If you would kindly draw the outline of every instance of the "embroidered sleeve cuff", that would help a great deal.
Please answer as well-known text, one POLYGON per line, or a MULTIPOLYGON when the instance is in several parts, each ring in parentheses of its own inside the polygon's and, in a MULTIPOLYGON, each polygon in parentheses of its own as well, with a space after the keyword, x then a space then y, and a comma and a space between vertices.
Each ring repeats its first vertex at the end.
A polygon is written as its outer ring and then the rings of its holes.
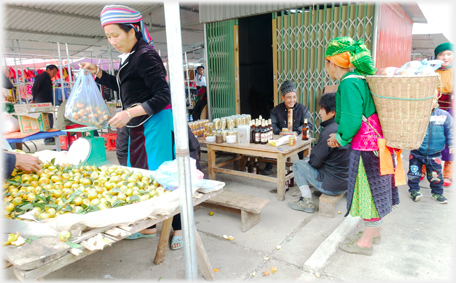
POLYGON ((341 146, 344 146, 350 142, 347 142, 343 141, 338 132, 336 135, 336 139, 341 146))

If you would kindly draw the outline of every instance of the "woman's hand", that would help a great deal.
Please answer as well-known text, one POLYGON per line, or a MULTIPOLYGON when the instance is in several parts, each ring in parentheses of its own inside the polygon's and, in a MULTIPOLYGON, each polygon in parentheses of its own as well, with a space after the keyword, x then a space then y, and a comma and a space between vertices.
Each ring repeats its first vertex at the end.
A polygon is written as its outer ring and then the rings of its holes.
POLYGON ((87 62, 81 62, 83 63, 79 63, 79 67, 85 70, 91 71, 90 72, 91 74, 95 74, 98 78, 101 78, 101 73, 102 75, 101 69, 98 68, 95 64, 87 62), (97 74, 97 70, 99 70, 98 72, 97 74))
POLYGON ((117 127, 115 128, 120 128, 124 126, 131 120, 130 117, 126 111, 127 110, 123 110, 115 115, 115 116, 108 121, 108 123, 112 126, 117 127))
POLYGON ((330 133, 330 138, 327 140, 328 146, 332 148, 336 148, 341 146, 338 142, 336 138, 336 133, 332 133, 331 135, 330 133))
POLYGON ((20 169, 26 172, 36 172, 42 169, 41 165, 42 161, 36 157, 33 156, 28 154, 15 153, 16 157, 16 162, 15 166, 20 169))

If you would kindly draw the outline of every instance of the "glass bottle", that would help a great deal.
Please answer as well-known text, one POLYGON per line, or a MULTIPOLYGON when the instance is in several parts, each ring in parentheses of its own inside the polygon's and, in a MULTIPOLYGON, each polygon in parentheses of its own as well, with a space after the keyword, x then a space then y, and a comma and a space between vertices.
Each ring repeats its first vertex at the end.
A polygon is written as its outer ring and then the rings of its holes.
POLYGON ((256 123, 255 131, 254 129, 255 139, 255 144, 260 144, 261 142, 261 140, 260 125, 258 120, 256 123))
POLYGON ((304 123, 302 129, 302 140, 308 140, 309 138, 309 127, 308 122, 306 117, 304 120, 304 123))
POLYGON ((265 134, 264 121, 262 121, 260 129, 260 143, 263 144, 264 144, 265 138, 265 134))
POLYGON ((255 158, 255 163, 254 161, 252 173, 257 174, 259 174, 259 167, 258 160, 259 159, 255 158))
POLYGON ((255 140, 254 129, 255 131, 255 123, 254 121, 250 121, 250 143, 253 144, 255 140))
POLYGON ((250 157, 249 156, 246 164, 245 167, 245 172, 251 172, 252 170, 252 165, 250 161, 250 157))

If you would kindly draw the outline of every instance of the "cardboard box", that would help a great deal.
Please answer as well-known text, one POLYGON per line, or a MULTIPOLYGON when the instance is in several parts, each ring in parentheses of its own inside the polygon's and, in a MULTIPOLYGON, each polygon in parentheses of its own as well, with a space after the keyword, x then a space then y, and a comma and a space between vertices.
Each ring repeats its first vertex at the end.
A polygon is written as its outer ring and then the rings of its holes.
POLYGON ((18 118, 21 133, 27 133, 43 131, 48 131, 50 128, 49 115, 45 113, 32 113, 24 114, 14 113, 18 118))
POLYGON ((53 111, 53 107, 52 103, 33 103, 29 104, 15 104, 14 106, 15 112, 18 114, 23 113, 27 113, 46 112, 51 112, 53 111))

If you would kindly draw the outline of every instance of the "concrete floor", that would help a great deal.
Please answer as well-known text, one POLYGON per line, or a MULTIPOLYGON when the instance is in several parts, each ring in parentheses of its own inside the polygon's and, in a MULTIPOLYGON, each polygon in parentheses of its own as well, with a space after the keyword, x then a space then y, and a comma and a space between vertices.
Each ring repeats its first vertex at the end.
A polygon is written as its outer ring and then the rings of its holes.
MULTIPOLYGON (((446 281, 454 277, 453 272, 454 261, 453 236, 454 218, 452 214, 453 188, 445 188, 445 195, 449 200, 448 204, 442 205, 431 199, 428 181, 422 181, 423 197, 420 202, 415 203, 408 197, 407 186, 400 187, 401 204, 385 218, 382 233, 382 244, 374 247, 374 256, 365 256, 349 254, 335 248, 333 252, 322 252, 324 246, 338 245, 330 240, 338 237, 342 226, 346 225, 350 219, 343 217, 346 211, 346 196, 338 202, 336 210, 342 212, 333 218, 322 217, 318 213, 310 214, 289 209, 286 203, 299 197, 300 193, 296 186, 286 193, 285 201, 278 201, 276 195, 270 191, 277 188, 274 184, 257 180, 218 173, 217 179, 226 183, 225 190, 263 197, 270 199, 269 205, 263 210, 261 222, 246 232, 240 230, 240 216, 215 210, 213 216, 209 216, 209 208, 200 208, 195 211, 195 223, 203 241, 207 253, 213 268, 218 268, 221 272, 215 272, 216 281, 252 280, 257 281, 273 280, 286 281, 388 281, 446 281), (327 257, 321 269, 310 269, 303 266, 314 260, 317 255, 327 257), (279 271, 266 277, 261 274, 274 265, 279 271), (233 241, 224 240, 223 235, 230 235, 234 237, 233 241), (257 274, 253 277, 249 275, 253 272, 257 274)), ((120 280, 176 281, 185 279, 185 271, 183 250, 168 250, 165 262, 157 266, 153 262, 159 237, 145 239, 121 241, 44 277, 48 281, 60 281, 64 280, 81 281, 120 280)), ((359 225, 348 226, 351 233, 362 230, 363 226, 361 221, 359 225)), ((14 278, 11 267, 5 271, 5 279, 10 281, 14 278)), ((107 155, 108 160, 117 165, 115 152, 111 151, 107 155)), ((55 148, 38 144, 39 150, 55 148)), ((202 162, 203 171, 207 177, 207 166, 202 162)), ((202 161, 207 160, 207 155, 203 152, 202 161)), ((404 160, 404 166, 408 169, 408 160, 404 160)), ((318 198, 314 197, 318 207, 318 198)), ((204 280, 200 272, 199 278, 204 280)))

